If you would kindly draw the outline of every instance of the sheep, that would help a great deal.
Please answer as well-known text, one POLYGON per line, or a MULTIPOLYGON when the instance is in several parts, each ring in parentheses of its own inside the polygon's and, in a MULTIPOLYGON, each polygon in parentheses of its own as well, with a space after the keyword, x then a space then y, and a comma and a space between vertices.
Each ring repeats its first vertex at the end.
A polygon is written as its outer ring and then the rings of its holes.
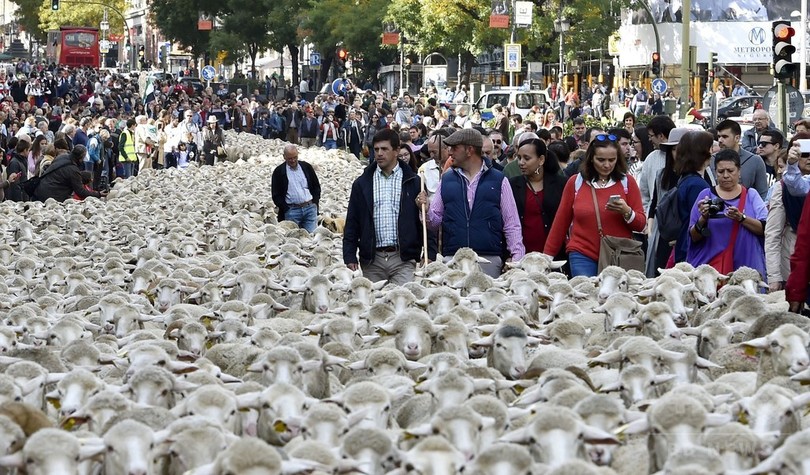
POLYGON ((27 439, 23 449, 13 454, 0 457, 0 467, 15 467, 26 470, 26 474, 35 475, 69 474, 77 473, 79 461, 94 456, 97 452, 85 450, 76 437, 59 429, 46 428, 37 432, 27 439))
POLYGON ((810 392, 797 395, 788 389, 767 383, 758 388, 756 393, 751 397, 743 398, 738 401, 738 417, 741 422, 745 420, 760 440, 764 449, 773 449, 779 446, 787 437, 801 429, 801 417, 798 411, 802 410, 810 401, 810 392))
POLYGON ((431 436, 421 441, 409 451, 402 455, 402 463, 404 467, 408 472, 422 473, 430 473, 436 475, 446 475, 455 474, 460 472, 465 461, 463 455, 458 452, 448 441, 441 437, 437 436, 431 436))
POLYGON ((539 342, 537 338, 528 337, 526 324, 522 320, 515 318, 511 318, 503 321, 493 333, 487 337, 474 342, 474 346, 485 346, 489 348, 487 359, 488 366, 496 369, 504 376, 511 379, 519 379, 527 369, 525 353, 527 346, 539 342))
POLYGON ((546 405, 539 408, 528 426, 518 429, 503 436, 502 440, 507 442, 522 443, 532 442, 532 451, 535 459, 547 465, 552 468, 557 467, 573 459, 585 458, 584 443, 619 443, 618 439, 609 433, 585 424, 577 414, 570 409, 559 406, 546 405))
POLYGON ((190 394, 171 410, 174 414, 180 417, 187 415, 201 415, 233 433, 241 433, 241 427, 239 427, 239 419, 237 415, 237 398, 233 393, 219 386, 211 385, 201 387, 190 394))
POLYGON ((652 372, 646 367, 639 365, 629 365, 621 369, 619 381, 612 384, 606 385, 599 388, 601 392, 619 391, 623 401, 628 408, 643 401, 651 399, 655 396, 656 386, 673 379, 677 376, 669 374, 656 374, 652 372))
POLYGON ((638 310, 638 304, 634 298, 629 294, 625 293, 614 293, 607 297, 603 303, 599 306, 594 308, 593 311, 605 313, 604 324, 605 331, 612 331, 615 329, 624 329, 638 310))
POLYGON ((743 346, 755 350, 761 351, 757 373, 757 387, 761 386, 772 378, 778 376, 791 376, 806 370, 810 364, 810 359, 807 348, 810 343, 810 335, 796 326, 788 323, 780 326, 768 335, 743 342, 743 346))
POLYGON ((757 293, 760 288, 767 288, 767 284, 763 281, 763 277, 756 270, 746 266, 742 266, 729 275, 727 283, 730 285, 740 285, 750 293, 757 293))
POLYGON ((666 302, 674 313, 685 319, 694 309, 684 306, 684 300, 686 295, 696 291, 695 285, 692 283, 685 285, 679 282, 673 277, 669 275, 662 275, 656 279, 652 288, 637 292, 639 297, 651 297, 658 301, 666 302))
POLYGON ((490 446, 486 449, 480 452, 475 459, 471 473, 477 474, 500 475, 528 475, 531 471, 533 461, 528 449, 520 445, 503 443, 490 446))
POLYGON ((753 468, 758 462, 760 455, 764 453, 760 441, 754 432, 746 426, 737 422, 731 422, 720 426, 707 429, 703 436, 702 444, 706 447, 716 450, 721 456, 725 470, 729 472, 742 472, 753 468))
POLYGON ((396 461, 395 448, 389 436, 382 430, 370 428, 355 427, 349 431, 343 439, 341 447, 341 453, 357 461, 360 468, 369 475, 382 475, 388 472, 386 468, 391 466, 392 462, 396 461))
POLYGON ((416 361, 425 356, 431 353, 432 345, 432 338, 440 327, 432 323, 429 317, 425 312, 417 310, 407 310, 399 315, 392 321, 377 327, 378 331, 391 335, 395 335, 395 346, 399 350, 411 361, 416 361))
POLYGON ((608 266, 600 272, 596 279, 599 285, 598 294, 599 303, 603 305, 608 298, 618 292, 627 292, 628 289, 629 279, 627 272, 620 267, 614 266, 608 266))

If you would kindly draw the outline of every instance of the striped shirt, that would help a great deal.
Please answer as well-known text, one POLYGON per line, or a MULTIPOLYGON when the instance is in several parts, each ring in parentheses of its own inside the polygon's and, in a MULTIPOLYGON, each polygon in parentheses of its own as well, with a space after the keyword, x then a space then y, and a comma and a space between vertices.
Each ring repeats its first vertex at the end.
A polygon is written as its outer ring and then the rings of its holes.
POLYGON ((398 162, 391 174, 386 177, 378 166, 373 176, 373 215, 375 231, 376 247, 396 246, 398 242, 398 220, 402 187, 403 172, 398 162))
POLYGON ((308 185, 306 177, 300 165, 293 169, 288 165, 286 165, 286 170, 288 181, 287 193, 285 198, 286 204, 301 204, 312 200, 312 196, 308 189, 308 185))

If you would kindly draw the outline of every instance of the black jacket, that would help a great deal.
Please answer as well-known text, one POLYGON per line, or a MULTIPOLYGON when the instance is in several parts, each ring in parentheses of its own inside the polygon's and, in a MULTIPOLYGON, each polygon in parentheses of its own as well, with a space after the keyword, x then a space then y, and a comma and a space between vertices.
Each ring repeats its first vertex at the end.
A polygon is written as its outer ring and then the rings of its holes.
MULTIPOLYGON (((551 226, 559 207, 564 187, 567 182, 567 178, 560 174, 545 174, 543 181, 543 188, 542 217, 546 235, 548 236, 551 226)), ((519 217, 522 227, 524 221, 526 206, 526 192, 527 186, 526 179, 522 174, 509 179, 510 185, 514 196, 519 217)))
POLYGON ((5 194, 6 200, 19 202, 29 200, 28 196, 22 187, 22 183, 29 179, 28 172, 28 162, 26 157, 14 152, 7 167, 7 177, 15 173, 20 173, 20 179, 15 183, 10 185, 5 194))
POLYGON ((64 201, 70 198, 74 192, 80 197, 85 198, 89 196, 100 197, 101 195, 97 192, 85 189, 83 185, 79 168, 72 160, 70 155, 64 154, 55 159, 42 175, 39 185, 36 190, 36 200, 45 202, 48 198, 52 198, 59 202, 64 201))
MULTIPOLYGON (((360 263, 365 265, 372 262, 375 256, 376 242, 373 213, 373 175, 377 169, 376 162, 366 167, 362 175, 355 180, 352 186, 348 207, 343 239, 343 259, 346 264, 357 263, 358 248, 360 263)), ((415 200, 420 191, 420 181, 418 175, 404 162, 400 160, 399 165, 403 172, 398 223, 398 245, 400 249, 400 258, 404 261, 419 259, 423 248, 422 237, 422 226, 419 216, 419 209, 416 204, 415 200)), ((428 257, 435 260, 435 254, 428 257)))
MULTIPOLYGON (((289 182, 286 171, 286 162, 275 168, 272 175, 271 184, 272 200, 279 210, 277 219, 280 221, 284 220, 287 210, 290 208, 286 202, 286 197, 289 182)), ((313 196, 313 202, 317 205, 320 199, 321 191, 320 183, 312 166, 306 162, 298 160, 298 164, 302 169, 306 178, 310 194, 313 196)))

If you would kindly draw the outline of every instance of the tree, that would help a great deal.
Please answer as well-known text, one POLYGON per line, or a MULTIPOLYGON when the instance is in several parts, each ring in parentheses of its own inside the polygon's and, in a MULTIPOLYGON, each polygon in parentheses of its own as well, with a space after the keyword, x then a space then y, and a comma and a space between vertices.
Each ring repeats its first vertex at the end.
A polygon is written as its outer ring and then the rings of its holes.
POLYGON ((288 49, 292 61, 293 85, 298 84, 300 80, 298 60, 299 54, 299 45, 302 38, 300 34, 300 26, 310 7, 308 0, 278 0, 272 3, 272 9, 266 13, 271 34, 270 43, 270 48, 283 55, 284 47, 288 49))
POLYGON ((15 13, 15 19, 21 28, 40 42, 47 41, 47 36, 46 31, 41 28, 40 23, 40 8, 45 0, 12 0, 19 7, 15 13))
POLYGON ((249 56, 251 63, 251 71, 255 77, 256 72, 255 65, 257 55, 270 48, 272 36, 269 19, 266 13, 259 14, 255 12, 267 12, 273 9, 276 0, 224 0, 224 13, 222 20, 223 25, 221 29, 213 32, 211 40, 212 46, 227 51, 237 58, 243 54, 249 56))
POLYGON ((222 7, 222 2, 214 0, 151 0, 150 11, 151 19, 154 23, 168 39, 190 49, 195 58, 209 52, 211 31, 197 30, 199 13, 204 12, 214 15, 220 14, 222 7))
MULTIPOLYGON (((51 10, 51 1, 45 0, 40 3, 39 15, 40 19, 40 28, 44 31, 57 29, 61 26, 85 26, 98 28, 103 19, 104 5, 98 5, 102 3, 116 9, 123 13, 126 9, 126 4, 124 0, 94 0, 98 3, 86 3, 79 0, 60 0, 60 7, 58 11, 51 10)), ((113 11, 109 11, 108 20, 110 27, 110 32, 124 32, 124 24, 123 19, 113 11)))

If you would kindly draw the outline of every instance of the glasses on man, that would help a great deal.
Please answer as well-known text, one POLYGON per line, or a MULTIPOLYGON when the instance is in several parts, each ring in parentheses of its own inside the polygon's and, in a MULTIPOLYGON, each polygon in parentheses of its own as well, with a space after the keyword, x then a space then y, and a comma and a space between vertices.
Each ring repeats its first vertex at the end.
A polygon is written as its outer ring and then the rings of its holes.
POLYGON ((595 140, 601 142, 605 142, 607 141, 612 142, 616 142, 618 137, 612 134, 599 134, 595 136, 595 140))
POLYGON ((758 146, 762 148, 763 148, 769 145, 772 145, 772 142, 764 141, 760 141, 759 143, 758 141, 758 146))

